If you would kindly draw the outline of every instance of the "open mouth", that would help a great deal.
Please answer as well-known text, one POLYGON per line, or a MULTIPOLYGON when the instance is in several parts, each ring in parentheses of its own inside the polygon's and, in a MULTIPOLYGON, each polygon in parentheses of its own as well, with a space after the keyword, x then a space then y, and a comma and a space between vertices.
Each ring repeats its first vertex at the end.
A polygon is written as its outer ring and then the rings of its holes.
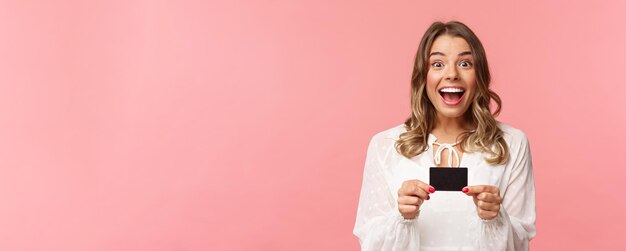
POLYGON ((464 94, 465 90, 463 88, 451 87, 446 87, 439 90, 439 94, 441 95, 443 102, 449 105, 456 105, 460 103, 464 94))

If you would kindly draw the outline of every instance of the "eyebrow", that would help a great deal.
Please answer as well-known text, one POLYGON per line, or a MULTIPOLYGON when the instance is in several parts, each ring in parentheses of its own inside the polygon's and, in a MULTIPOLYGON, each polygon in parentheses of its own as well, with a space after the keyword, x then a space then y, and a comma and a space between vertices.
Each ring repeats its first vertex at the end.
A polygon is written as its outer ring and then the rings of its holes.
MULTIPOLYGON (((447 56, 444 53, 435 51, 436 52, 432 52, 429 57, 435 55, 447 56)), ((465 51, 460 53, 459 52, 458 56, 471 55, 471 51, 465 51)))

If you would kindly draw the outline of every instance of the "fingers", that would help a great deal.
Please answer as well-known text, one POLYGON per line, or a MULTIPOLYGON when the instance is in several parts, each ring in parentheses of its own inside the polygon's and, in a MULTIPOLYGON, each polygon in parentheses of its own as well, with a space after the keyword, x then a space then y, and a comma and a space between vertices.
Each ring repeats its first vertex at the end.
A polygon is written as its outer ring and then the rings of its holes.
POLYGON ((420 207, 424 200, 416 196, 408 195, 404 195, 406 196, 399 196, 398 199, 398 209, 402 215, 405 219, 411 219, 415 218, 418 213, 420 207))
POLYGON ((493 202, 486 202, 476 197, 485 198, 493 196, 497 196, 493 194, 484 192, 479 194, 478 196, 473 196, 474 202, 476 204, 476 208, 478 216, 483 219, 488 220, 492 219, 496 217, 500 209, 500 202, 499 195, 498 198, 493 197, 493 202))
POLYGON ((399 197, 404 196, 416 196, 422 199, 428 200, 429 198, 428 194, 434 192, 434 188, 431 186, 425 183, 418 180, 406 180, 402 185, 398 192, 399 197))
POLYGON ((435 188, 423 182, 418 180, 414 180, 416 185, 424 191, 428 193, 433 193, 435 192, 435 188))
POLYGON ((498 216, 498 211, 490 211, 484 210, 480 208, 477 208, 477 212, 479 217, 486 220, 490 220, 498 216))
POLYGON ((500 204, 498 203, 492 203, 478 200, 476 204, 477 206, 477 208, 487 211, 491 211, 495 212, 499 211, 500 207, 500 204))
POLYGON ((495 194, 499 194, 499 188, 495 186, 487 185, 477 185, 475 186, 468 186, 464 188, 462 190, 465 194, 473 196, 477 195, 484 192, 495 194))
POLYGON ((489 185, 478 185, 476 186, 469 186, 465 187, 462 191, 469 196, 472 196, 474 203, 477 208, 477 212, 480 218, 488 220, 492 219, 496 217, 500 209, 500 204, 502 203, 502 199, 500 196, 500 192, 498 187, 489 185))
POLYGON ((418 211, 418 206, 412 205, 399 205, 398 208, 399 212, 407 219, 410 219, 415 218, 416 215, 418 211))
POLYGON ((430 199, 429 194, 435 191, 433 187, 419 180, 408 180, 404 181, 402 185, 398 191, 398 209, 405 219, 411 219, 415 218, 419 211, 420 206, 423 204, 424 200, 430 199))
POLYGON ((398 198, 398 203, 402 205, 414 205, 419 206, 424 203, 423 202, 424 200, 415 196, 402 196, 398 198))
POLYGON ((482 185, 477 186, 468 186, 467 191, 463 191, 469 196, 472 196, 475 205, 476 205, 478 216, 483 219, 489 220, 495 218, 500 210, 502 199, 499 194, 499 190, 496 186, 482 185))
POLYGON ((500 204, 502 201, 501 197, 497 194, 485 192, 481 193, 476 196, 475 196, 478 200, 486 202, 495 203, 500 204))

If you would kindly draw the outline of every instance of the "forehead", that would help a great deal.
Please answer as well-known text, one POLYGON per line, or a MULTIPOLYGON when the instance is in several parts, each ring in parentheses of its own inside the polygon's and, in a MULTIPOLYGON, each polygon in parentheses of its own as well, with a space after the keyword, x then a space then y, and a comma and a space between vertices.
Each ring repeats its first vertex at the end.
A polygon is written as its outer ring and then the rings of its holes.
POLYGON ((461 52, 467 51, 471 51, 471 48, 465 39, 461 37, 455 36, 445 35, 441 35, 434 40, 430 50, 429 55, 433 52, 441 52, 447 55, 456 55, 461 52))

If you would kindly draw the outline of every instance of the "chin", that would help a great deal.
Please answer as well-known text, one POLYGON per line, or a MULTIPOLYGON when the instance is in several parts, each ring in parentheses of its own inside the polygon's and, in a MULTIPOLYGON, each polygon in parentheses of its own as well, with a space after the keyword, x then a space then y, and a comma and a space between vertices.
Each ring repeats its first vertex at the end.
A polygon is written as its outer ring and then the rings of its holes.
POLYGON ((437 110, 438 114, 439 114, 444 117, 449 118, 456 118, 463 117, 467 111, 468 110, 467 108, 460 110, 456 108, 451 109, 449 108, 443 108, 445 109, 441 109, 437 110))

